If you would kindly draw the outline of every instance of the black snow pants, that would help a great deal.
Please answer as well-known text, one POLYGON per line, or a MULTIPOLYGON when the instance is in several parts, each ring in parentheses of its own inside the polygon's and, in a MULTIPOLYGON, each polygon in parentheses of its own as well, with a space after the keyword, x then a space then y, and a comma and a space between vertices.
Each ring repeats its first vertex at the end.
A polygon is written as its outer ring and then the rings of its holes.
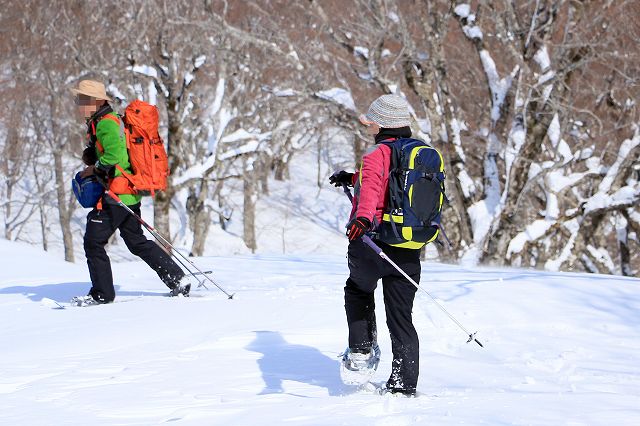
MULTIPOLYGON (((174 288, 185 274, 182 270, 165 251, 154 242, 145 237, 140 222, 122 207, 116 204, 104 202, 102 210, 94 209, 88 215, 84 243, 84 248, 92 284, 89 294, 98 301, 107 303, 115 300, 115 293, 110 262, 104 247, 117 228, 127 247, 131 253, 143 259, 158 275, 163 282, 170 288, 174 288)), ((139 217, 140 213, 140 203, 129 206, 139 217)))
MULTIPOLYGON (((387 323, 391 339, 393 358, 391 375, 387 383, 387 388, 415 392, 419 371, 419 344, 417 334, 412 322, 412 306, 417 289, 392 266, 363 242, 359 239, 350 242, 348 249, 348 261, 350 272, 345 288, 345 307, 349 331, 349 346, 351 350, 368 350, 376 340, 376 326, 374 292, 378 280, 382 279, 384 300, 387 323)), ((377 242, 384 252, 415 281, 419 283, 421 270, 420 259, 420 250, 398 248, 377 242)))

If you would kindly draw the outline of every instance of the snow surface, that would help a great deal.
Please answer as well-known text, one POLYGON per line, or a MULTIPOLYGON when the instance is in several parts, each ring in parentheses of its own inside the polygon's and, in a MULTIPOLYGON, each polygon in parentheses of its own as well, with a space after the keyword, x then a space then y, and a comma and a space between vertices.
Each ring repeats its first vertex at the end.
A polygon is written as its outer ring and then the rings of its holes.
POLYGON ((548 51, 547 46, 543 45, 534 55, 534 59, 539 66, 542 72, 546 72, 551 66, 551 60, 548 51))
POLYGON ((500 78, 496 65, 490 53, 486 49, 482 49, 479 54, 488 82, 492 95, 492 103, 491 118, 493 123, 496 123, 499 119, 501 115, 500 110, 513 81, 513 78, 516 74, 519 68, 516 66, 510 75, 503 78, 500 78))
POLYGON ((278 97, 291 97, 296 95, 296 92, 292 89, 284 89, 282 90, 278 89, 274 89, 273 92, 274 95, 278 97))
POLYGON ((474 237, 474 243, 480 244, 491 228, 492 220, 496 215, 495 209, 497 208, 496 200, 492 199, 483 199, 469 206, 467 211, 470 219, 474 237))
POLYGON ((578 233, 580 226, 578 219, 572 219, 567 222, 563 223, 564 228, 568 230, 570 234, 569 240, 568 241, 558 255, 554 258, 547 261, 544 266, 545 270, 552 271, 559 271, 563 263, 571 256, 572 252, 578 233))
POLYGON ((133 66, 128 66, 126 69, 140 74, 154 78, 158 78, 158 73, 156 69, 152 66, 146 65, 137 65, 133 66))
POLYGON ((524 247, 525 244, 530 241, 534 241, 541 237, 555 224, 555 220, 549 220, 545 219, 543 220, 537 220, 526 226, 525 230, 517 234, 509 243, 507 253, 507 257, 510 259, 513 253, 520 253, 524 247))
POLYGON ((477 26, 463 26, 463 31, 468 38, 473 39, 483 39, 483 34, 481 29, 477 26))
POLYGON ((331 89, 322 91, 315 93, 319 98, 331 101, 337 104, 341 105, 351 111, 356 111, 355 103, 353 99, 350 91, 340 88, 333 88, 331 89))
POLYGON ((365 47, 361 46, 355 46, 354 51, 354 55, 360 55, 364 58, 367 59, 369 56, 369 49, 365 47))
MULTIPOLYGON (((417 295, 413 316, 421 341, 419 397, 407 399, 361 392, 340 382, 337 357, 347 344, 342 289, 348 271, 343 251, 324 256, 237 255, 193 259, 201 268, 211 268, 218 283, 237 296, 231 301, 215 288, 194 291, 191 298, 164 298, 164 287, 143 262, 113 263, 118 303, 98 307, 55 309, 55 301, 63 304, 72 296, 86 293, 89 285, 85 266, 67 263, 25 244, 0 240, 3 267, 0 272, 0 338, 3 344, 0 366, 0 425, 149 425, 169 423, 179 425, 447 425, 451 424, 568 425, 637 425, 640 417, 640 280, 613 276, 457 267, 425 262, 421 284, 467 328, 475 332, 485 348, 465 343, 466 337, 422 292, 417 295)), ((381 294, 377 294, 382 361, 373 382, 384 382, 390 371, 390 342, 386 331, 381 294)))
POLYGON ((468 4, 459 4, 454 8, 454 13, 462 18, 467 18, 470 13, 470 5, 468 4))
POLYGON ((467 24, 463 25, 463 31, 468 38, 473 39, 483 39, 483 35, 482 31, 479 26, 473 25, 469 25, 475 23, 475 15, 470 13, 470 4, 460 4, 455 7, 454 12, 457 15, 461 18, 467 20, 467 24))

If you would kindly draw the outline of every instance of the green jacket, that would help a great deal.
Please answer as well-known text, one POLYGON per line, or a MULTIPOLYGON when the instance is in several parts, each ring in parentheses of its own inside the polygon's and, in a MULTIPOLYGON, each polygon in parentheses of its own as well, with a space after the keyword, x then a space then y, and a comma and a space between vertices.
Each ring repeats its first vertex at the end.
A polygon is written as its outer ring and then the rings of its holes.
MULTIPOLYGON (((132 173, 132 169, 129 160, 126 144, 126 138, 119 124, 112 120, 104 117, 97 122, 96 131, 96 135, 98 142, 102 147, 103 151, 101 152, 96 143, 96 150, 99 163, 105 166, 119 165, 128 173, 132 173)), ((140 202, 141 196, 129 194, 118 194, 123 203, 127 205, 132 205, 140 202)), ((121 120, 114 111, 106 115, 111 115, 121 120)), ((119 176, 122 174, 116 167, 115 172, 115 176, 119 176)))

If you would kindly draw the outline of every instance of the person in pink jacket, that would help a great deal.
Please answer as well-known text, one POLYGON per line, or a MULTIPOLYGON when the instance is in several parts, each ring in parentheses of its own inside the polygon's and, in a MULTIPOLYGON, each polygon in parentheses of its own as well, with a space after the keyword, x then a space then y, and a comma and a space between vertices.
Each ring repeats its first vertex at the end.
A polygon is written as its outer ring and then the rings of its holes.
MULTIPOLYGON (((331 176, 330 183, 339 186, 345 184, 355 187, 351 214, 346 233, 349 239, 348 254, 348 263, 350 274, 345 287, 345 307, 349 333, 349 347, 343 358, 343 369, 360 375, 361 379, 351 380, 351 384, 362 384, 369 380, 375 371, 380 357, 380 351, 377 343, 374 293, 378 280, 382 280, 386 317, 391 339, 393 357, 391 373, 384 390, 409 396, 415 396, 419 370, 419 344, 417 334, 412 322, 412 308, 417 288, 363 242, 360 237, 366 233, 374 230, 381 221, 384 209, 389 197, 388 184, 390 166, 391 148, 383 143, 411 136, 409 107, 403 98, 393 95, 384 95, 373 101, 366 114, 359 119, 367 128, 367 133, 374 137, 376 143, 363 155, 361 169, 355 173, 341 171, 331 176)), ((421 280, 420 250, 395 247, 376 241, 383 251, 417 283, 421 280)), ((376 240, 374 232, 371 237, 376 240)))

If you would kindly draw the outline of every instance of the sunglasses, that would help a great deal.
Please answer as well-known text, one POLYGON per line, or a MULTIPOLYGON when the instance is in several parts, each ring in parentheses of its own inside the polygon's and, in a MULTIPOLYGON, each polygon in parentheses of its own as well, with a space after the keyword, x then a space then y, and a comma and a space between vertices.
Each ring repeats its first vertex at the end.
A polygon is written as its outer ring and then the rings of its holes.
POLYGON ((74 100, 75 105, 83 106, 92 105, 94 102, 94 98, 91 97, 86 95, 81 94, 77 94, 74 100))

